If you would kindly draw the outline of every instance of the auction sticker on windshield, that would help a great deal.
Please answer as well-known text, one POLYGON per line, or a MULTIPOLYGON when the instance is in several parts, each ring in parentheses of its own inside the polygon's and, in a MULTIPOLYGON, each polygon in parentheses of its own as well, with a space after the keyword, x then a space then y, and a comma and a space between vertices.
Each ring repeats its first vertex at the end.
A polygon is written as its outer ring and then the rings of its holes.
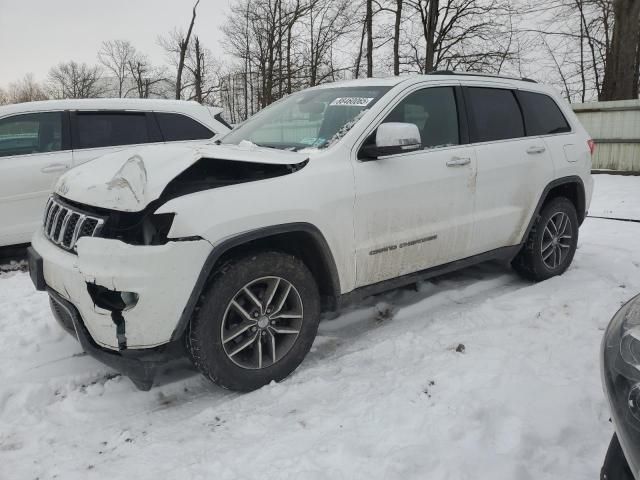
POLYGON ((362 97, 340 97, 333 100, 330 104, 330 106, 352 106, 365 107, 374 100, 374 98, 362 97))

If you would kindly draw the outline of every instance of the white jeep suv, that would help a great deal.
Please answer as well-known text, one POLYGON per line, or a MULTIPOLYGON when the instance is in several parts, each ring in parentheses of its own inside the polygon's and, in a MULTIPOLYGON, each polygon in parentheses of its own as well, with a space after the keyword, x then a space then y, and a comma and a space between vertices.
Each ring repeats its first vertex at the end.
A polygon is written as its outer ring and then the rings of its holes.
POLYGON ((28 243, 39 225, 42 210, 58 178, 69 169, 111 152, 122 150, 127 146, 168 142, 186 142, 210 139, 219 134, 228 132, 229 128, 220 116, 222 109, 203 106, 196 102, 142 99, 69 99, 15 104, 0 107, 0 220, 0 246, 28 243))
POLYGON ((63 175, 44 212, 42 229, 34 236, 29 256, 31 274, 37 289, 48 290, 55 317, 90 353, 130 377, 139 388, 150 388, 158 365, 186 351, 202 374, 229 389, 250 390, 289 375, 302 361, 313 343, 321 313, 362 297, 487 260, 510 260, 516 270, 532 280, 543 280, 563 273, 572 261, 592 192, 591 159, 592 141, 566 103, 550 90, 533 81, 449 73, 404 78, 370 79, 324 85, 287 96, 234 129, 215 145, 161 146, 115 153, 63 175))

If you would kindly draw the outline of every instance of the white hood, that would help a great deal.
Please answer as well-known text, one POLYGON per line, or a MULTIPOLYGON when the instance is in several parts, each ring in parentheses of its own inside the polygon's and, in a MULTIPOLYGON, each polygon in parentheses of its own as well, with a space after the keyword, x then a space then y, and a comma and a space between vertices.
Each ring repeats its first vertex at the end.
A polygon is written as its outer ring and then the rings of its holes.
POLYGON ((64 198, 84 204, 109 209, 131 212, 143 210, 149 203, 158 198, 169 182, 200 159, 205 158, 213 162, 217 159, 243 162, 291 165, 302 163, 308 159, 308 155, 286 151, 258 147, 252 144, 238 146, 207 144, 194 145, 153 145, 136 147, 103 156, 73 169, 61 177, 55 186, 55 192, 64 198))

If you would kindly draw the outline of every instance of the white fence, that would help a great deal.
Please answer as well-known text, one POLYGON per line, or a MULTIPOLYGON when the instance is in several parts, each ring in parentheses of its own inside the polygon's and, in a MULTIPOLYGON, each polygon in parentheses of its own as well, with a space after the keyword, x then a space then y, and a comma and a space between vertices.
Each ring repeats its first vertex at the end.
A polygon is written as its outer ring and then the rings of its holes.
POLYGON ((599 102, 571 105, 574 111, 581 122, 597 144, 596 151, 593 161, 593 169, 601 169, 634 172, 640 172, 640 99, 634 100, 599 102))

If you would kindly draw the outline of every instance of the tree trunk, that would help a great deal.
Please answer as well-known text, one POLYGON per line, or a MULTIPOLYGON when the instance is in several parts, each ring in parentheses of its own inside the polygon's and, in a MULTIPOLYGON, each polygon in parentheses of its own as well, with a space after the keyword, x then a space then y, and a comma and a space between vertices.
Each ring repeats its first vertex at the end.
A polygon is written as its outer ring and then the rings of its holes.
POLYGON ((196 10, 200 0, 197 0, 193 8, 192 17, 188 31, 186 37, 181 41, 179 46, 180 50, 179 55, 179 62, 177 68, 176 84, 175 97, 177 100, 181 100, 182 86, 182 76, 184 68, 185 59, 190 39, 194 25, 196 17, 196 10))
POLYGON ((427 16, 427 31, 426 38, 425 73, 427 73, 434 70, 435 44, 435 37, 438 21, 439 0, 429 0, 429 10, 427 16))
POLYGON ((360 41, 358 54, 357 56, 355 68, 355 79, 359 78, 361 64, 362 58, 364 41, 366 33, 366 22, 364 22, 363 25, 360 41))
POLYGON ((638 98, 640 91, 640 27, 637 36, 637 43, 635 63, 633 85, 632 98, 638 98))
POLYGON ((614 25, 611 48, 607 55, 605 66, 605 72, 600 100, 620 100, 637 98, 638 92, 638 59, 640 19, 640 0, 614 0, 614 25))
POLYGON ((400 58, 399 54, 400 44, 400 29, 401 25, 402 15, 403 0, 396 0, 395 22, 394 29, 394 43, 393 47, 394 63, 394 75, 398 76, 400 73, 400 58))
POLYGON ((372 30, 373 26, 373 0, 366 0, 366 18, 365 20, 367 32, 367 77, 369 78, 373 77, 373 34, 372 30))
POLYGON ((201 52, 201 48, 199 39, 196 35, 194 38, 194 49, 196 58, 196 62, 194 76, 195 100, 199 103, 203 103, 203 94, 202 90, 203 84, 203 72, 204 68, 203 63, 203 56, 201 52))
MULTIPOLYGON (((583 103, 585 102, 586 92, 585 63, 584 62, 584 27, 581 21, 580 28, 580 72, 582 92, 581 93, 581 102, 583 103)), ((582 15, 582 9, 581 11, 581 17, 582 15)))
POLYGON ((292 36, 293 24, 288 26, 287 35, 286 60, 287 80, 286 93, 291 95, 292 91, 292 63, 291 59, 292 41, 292 36))

